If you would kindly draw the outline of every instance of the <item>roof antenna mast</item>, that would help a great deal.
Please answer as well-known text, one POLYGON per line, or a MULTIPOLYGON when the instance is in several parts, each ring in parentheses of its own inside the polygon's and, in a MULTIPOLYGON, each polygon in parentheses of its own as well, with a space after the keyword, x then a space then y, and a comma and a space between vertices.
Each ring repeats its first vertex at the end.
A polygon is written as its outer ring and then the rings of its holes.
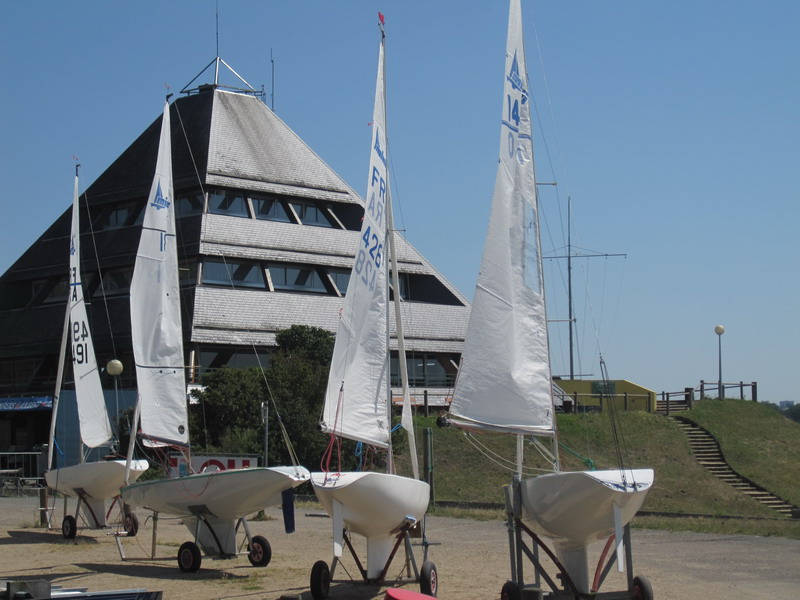
POLYGON ((270 51, 271 69, 271 103, 271 107, 273 114, 275 111, 275 63, 273 55, 273 50, 271 47, 270 51))

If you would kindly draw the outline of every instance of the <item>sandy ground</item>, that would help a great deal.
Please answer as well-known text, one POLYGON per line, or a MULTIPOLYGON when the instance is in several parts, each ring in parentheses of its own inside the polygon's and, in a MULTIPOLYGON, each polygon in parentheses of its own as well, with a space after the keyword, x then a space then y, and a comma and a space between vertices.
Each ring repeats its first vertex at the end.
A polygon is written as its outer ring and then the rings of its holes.
MULTIPOLYGON (((158 524, 157 559, 150 559, 152 524, 140 510, 141 530, 136 538, 122 538, 127 560, 121 560, 113 537, 105 530, 80 529, 75 540, 65 540, 58 529, 48 531, 38 526, 38 498, 0 498, 0 503, 0 578, 16 580, 46 580, 65 587, 84 587, 91 591, 138 588, 164 591, 164 599, 179 600, 312 598, 308 588, 311 568, 316 560, 331 561, 331 524, 317 509, 298 507, 296 514, 297 532, 285 535, 279 510, 268 511, 269 520, 250 522, 252 534, 267 536, 273 550, 272 562, 265 568, 252 568, 245 555, 231 560, 204 560, 200 572, 186 575, 178 569, 175 557, 180 544, 193 538, 178 520, 161 517, 158 524)), ((800 599, 800 541, 750 536, 725 536, 633 530, 634 572, 649 577, 657 600, 746 598, 753 599, 800 599)), ((429 557, 437 566, 440 582, 439 599, 496 599, 509 571, 505 523, 433 517, 428 519, 429 557)), ((376 587, 341 582, 332 584, 330 598, 381 599, 384 592, 376 587)), ((613 571, 600 591, 624 590, 623 576, 613 571)), ((60 524, 63 514, 63 502, 57 502, 54 522, 60 524)), ((390 570, 391 579, 399 573, 402 564, 397 560, 390 570)), ((358 573, 350 559, 344 561, 349 573, 358 573)), ((336 580, 347 578, 345 572, 337 572, 336 580)), ((421 562, 422 548, 416 548, 417 560, 421 562)), ((417 591, 417 584, 409 583, 405 587, 417 591)))

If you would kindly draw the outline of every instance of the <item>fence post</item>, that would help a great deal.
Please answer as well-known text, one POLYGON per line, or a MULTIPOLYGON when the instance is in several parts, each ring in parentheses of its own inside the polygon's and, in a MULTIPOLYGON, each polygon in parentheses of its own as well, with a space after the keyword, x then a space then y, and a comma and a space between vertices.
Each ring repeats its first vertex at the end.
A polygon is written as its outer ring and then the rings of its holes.
POLYGON ((574 392, 573 393, 573 408, 574 412, 578 413, 578 392, 576 391, 574 392))
POLYGON ((432 428, 427 427, 423 429, 424 443, 424 459, 424 480, 430 485, 430 502, 431 504, 435 503, 435 492, 433 472, 433 457, 432 434, 432 428))
POLYGON ((694 389, 692 388, 689 387, 685 388, 685 399, 687 406, 690 410, 693 406, 694 394, 694 389))
POLYGON ((424 403, 424 411, 425 417, 429 417, 429 404, 428 395, 428 391, 427 389, 423 391, 424 403))
POLYGON ((629 410, 628 393, 629 392, 624 392, 624 410, 627 412, 629 410))
POLYGON ((668 393, 664 391, 662 391, 662 401, 666 406, 666 416, 670 416, 670 397, 668 393))
POLYGON ((700 380, 700 400, 703 400, 705 397, 705 384, 704 380, 700 380))
POLYGON ((757 381, 756 383, 755 381, 751 383, 752 395, 752 401, 757 402, 757 381))

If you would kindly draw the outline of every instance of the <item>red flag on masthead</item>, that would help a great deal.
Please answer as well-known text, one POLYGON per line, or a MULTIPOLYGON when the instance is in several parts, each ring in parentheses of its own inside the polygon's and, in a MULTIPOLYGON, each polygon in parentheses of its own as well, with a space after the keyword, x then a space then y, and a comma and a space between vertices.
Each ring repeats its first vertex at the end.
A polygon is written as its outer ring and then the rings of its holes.
POLYGON ((378 14, 379 20, 381 25, 385 25, 384 19, 384 15, 380 12, 378 12, 378 14))

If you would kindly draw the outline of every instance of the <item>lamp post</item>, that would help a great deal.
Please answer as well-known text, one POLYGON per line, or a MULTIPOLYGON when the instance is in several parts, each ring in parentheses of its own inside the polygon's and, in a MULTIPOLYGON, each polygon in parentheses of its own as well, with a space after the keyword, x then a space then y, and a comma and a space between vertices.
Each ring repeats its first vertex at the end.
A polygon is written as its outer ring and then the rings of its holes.
POLYGON ((721 338, 725 331, 724 325, 717 325, 714 330, 718 337, 718 391, 719 399, 724 400, 725 394, 723 385, 722 380, 722 368, 721 345, 721 338))
POLYGON ((117 359, 112 359, 107 363, 106 368, 107 373, 113 377, 115 386, 115 399, 116 411, 115 415, 116 423, 116 433, 117 439, 118 441, 120 436, 119 425, 119 414, 118 391, 118 378, 123 372, 123 363, 117 359))

